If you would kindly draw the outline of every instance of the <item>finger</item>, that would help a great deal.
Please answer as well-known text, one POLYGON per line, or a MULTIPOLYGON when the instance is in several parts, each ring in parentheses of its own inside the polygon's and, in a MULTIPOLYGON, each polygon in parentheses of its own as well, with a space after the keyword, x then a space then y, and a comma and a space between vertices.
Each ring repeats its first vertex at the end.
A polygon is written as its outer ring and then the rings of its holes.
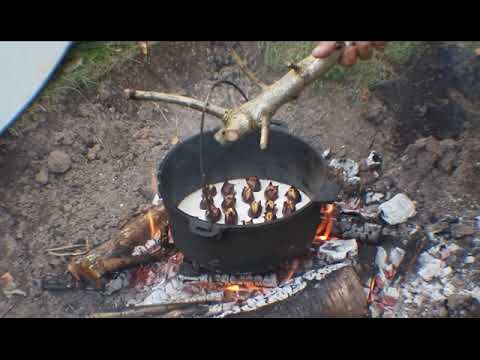
POLYGON ((356 61, 358 55, 356 46, 352 46, 346 48, 343 53, 340 62, 340 64, 347 67, 353 66, 356 62, 356 61))
POLYGON ((379 51, 383 52, 387 43, 386 41, 372 41, 372 46, 378 51, 379 51))
POLYGON ((372 56, 373 51, 371 42, 363 41, 361 41, 357 43, 357 49, 358 55, 361 60, 369 60, 372 56))
POLYGON ((325 58, 332 54, 335 51, 336 47, 336 41, 323 41, 318 44, 312 52, 312 56, 316 58, 325 58))

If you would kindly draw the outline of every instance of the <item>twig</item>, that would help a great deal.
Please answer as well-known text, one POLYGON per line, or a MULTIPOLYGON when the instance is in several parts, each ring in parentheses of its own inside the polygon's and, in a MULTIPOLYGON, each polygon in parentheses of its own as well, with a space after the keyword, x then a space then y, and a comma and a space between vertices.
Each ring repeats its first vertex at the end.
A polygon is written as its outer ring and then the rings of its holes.
POLYGON ((84 250, 86 251, 76 252, 70 252, 60 253, 52 251, 48 251, 48 254, 54 256, 64 257, 71 256, 79 256, 84 255, 88 253, 88 250, 84 250))
POLYGON ((135 317, 156 316, 165 314, 174 310, 177 310, 185 308, 196 307, 196 306, 189 303, 179 303, 175 304, 165 304, 144 306, 136 308, 124 310, 125 311, 116 312, 94 313, 89 316, 91 318, 124 318, 135 317))
POLYGON ((75 244, 77 245, 72 245, 62 246, 60 247, 47 249, 46 252, 53 251, 69 250, 77 248, 83 247, 87 246, 84 244, 75 244))
MULTIPOLYGON (((137 90, 128 89, 124 90, 125 96, 129 99, 140 100, 144 100, 161 101, 174 104, 185 106, 198 111, 203 111, 204 107, 204 102, 199 100, 179 95, 156 92, 148 91, 143 91, 137 90)), ((217 117, 223 119, 228 110, 221 107, 215 105, 209 104, 206 108, 206 113, 217 117)))
POLYGON ((16 303, 11 303, 13 304, 9 306, 11 307, 7 308, 7 309, 0 317, 0 318, 4 318, 16 305, 16 303))
POLYGON ((234 61, 235 61, 240 68, 243 73, 255 84, 263 90, 266 90, 268 87, 268 85, 259 80, 255 75, 247 66, 245 61, 243 61, 236 51, 232 48, 231 47, 230 51, 234 61))
POLYGON ((159 110, 162 116, 168 125, 170 124, 162 109, 160 108, 159 110))

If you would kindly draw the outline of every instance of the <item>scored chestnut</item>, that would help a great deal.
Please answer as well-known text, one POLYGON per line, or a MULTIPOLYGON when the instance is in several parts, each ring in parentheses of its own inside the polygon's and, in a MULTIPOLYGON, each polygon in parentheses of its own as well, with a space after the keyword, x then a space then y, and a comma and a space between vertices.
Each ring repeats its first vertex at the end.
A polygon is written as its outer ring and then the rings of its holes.
POLYGON ((226 212, 228 208, 234 208, 236 204, 236 199, 234 194, 230 194, 232 195, 227 195, 222 202, 221 206, 224 211, 225 212, 226 212))
POLYGON ((242 199, 245 203, 250 204, 255 200, 254 195, 252 190, 249 186, 245 186, 242 192, 242 199))
POLYGON ((250 176, 246 178, 247 185, 254 191, 252 192, 257 192, 261 190, 261 184, 259 178, 256 176, 250 176))
POLYGON ((286 197, 295 204, 296 204, 302 201, 302 198, 300 193, 298 189, 297 189, 293 186, 291 186, 287 191, 285 194, 286 197))
POLYGON ((254 224, 252 219, 248 220, 247 221, 245 220, 242 221, 243 225, 247 225, 254 224))
POLYGON ((256 218, 260 217, 262 212, 262 208, 261 201, 253 201, 250 205, 250 207, 248 211, 248 216, 251 218, 256 218))
POLYGON ((277 218, 275 213, 271 212, 267 212, 266 214, 265 212, 264 218, 266 222, 276 220, 277 218))
POLYGON ((266 200, 270 200, 274 201, 278 199, 278 192, 279 186, 274 186, 271 181, 268 186, 266 188, 264 193, 266 200))
POLYGON ((210 221, 215 223, 219 221, 221 217, 221 210, 213 205, 213 202, 206 211, 206 219, 210 221))
POLYGON ((237 225, 238 221, 238 216, 236 210, 233 208, 228 208, 225 213, 225 224, 230 225, 237 225))
POLYGON ((215 197, 217 194, 217 190, 215 186, 208 186, 208 185, 202 188, 202 196, 206 197, 210 196, 211 197, 215 197))
POLYGON ((272 212, 276 213, 277 211, 276 205, 274 201, 270 200, 268 200, 266 201, 265 210, 267 212, 272 212))
POLYGON ((229 180, 225 181, 223 185, 222 184, 221 192, 224 197, 228 195, 231 195, 235 193, 235 185, 228 182, 228 181, 229 180))
POLYGON ((202 194, 202 197, 200 203, 200 209, 205 210, 209 207, 209 205, 214 203, 213 197, 209 196, 210 195, 204 196, 202 194))
POLYGON ((290 200, 288 200, 284 202, 284 203, 282 211, 283 216, 287 216, 292 214, 292 213, 296 211, 295 204, 295 203, 290 200))

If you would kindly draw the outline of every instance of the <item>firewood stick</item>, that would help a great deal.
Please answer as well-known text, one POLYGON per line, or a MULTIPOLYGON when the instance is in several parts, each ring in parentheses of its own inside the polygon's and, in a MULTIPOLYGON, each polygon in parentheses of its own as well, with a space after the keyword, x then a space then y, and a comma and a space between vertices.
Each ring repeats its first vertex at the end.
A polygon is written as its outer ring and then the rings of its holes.
POLYGON ((193 305, 191 304, 178 303, 180 304, 167 304, 144 306, 140 307, 117 312, 94 313, 89 316, 91 318, 123 318, 134 317, 155 316, 159 315, 164 314, 170 311, 190 307, 193 305))
POLYGON ((266 90, 268 87, 268 85, 259 80, 251 70, 247 67, 246 63, 238 54, 232 47, 230 50, 233 59, 237 64, 240 68, 241 70, 252 82, 263 90, 266 90))
MULTIPOLYGON (((91 249, 87 254, 79 256, 72 260, 68 266, 68 271, 79 281, 83 279, 93 280, 97 281, 106 273, 135 266, 153 261, 165 255, 162 253, 157 253, 149 255, 133 256, 131 254, 135 246, 144 245, 150 238, 148 219, 145 213, 140 213, 125 224, 116 237, 91 249)), ((163 234, 167 233, 168 214, 163 206, 157 206, 149 210, 155 222, 163 234)))
MULTIPOLYGON (((233 109, 225 109, 212 105, 207 106, 207 113, 223 119, 223 126, 215 135, 215 139, 222 144, 237 141, 244 135, 259 128, 264 122, 260 145, 264 150, 268 136, 266 125, 277 111, 285 104, 296 99, 305 88, 319 78, 335 65, 337 64, 342 52, 338 50, 325 59, 319 59, 309 56, 299 62, 286 74, 280 79, 266 88, 256 97, 233 109)), ((125 93, 129 99, 145 99, 168 102, 189 107, 196 110, 203 111, 204 103, 195 99, 172 94, 139 91, 127 89, 125 93)))

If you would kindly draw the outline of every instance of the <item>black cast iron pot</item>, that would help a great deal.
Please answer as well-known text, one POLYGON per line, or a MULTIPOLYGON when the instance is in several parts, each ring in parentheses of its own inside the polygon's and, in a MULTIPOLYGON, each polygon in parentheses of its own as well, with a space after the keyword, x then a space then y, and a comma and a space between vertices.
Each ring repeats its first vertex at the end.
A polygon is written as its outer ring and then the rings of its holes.
POLYGON ((260 273, 274 270, 281 262, 305 254, 312 242, 320 217, 320 208, 323 203, 335 201, 339 188, 335 182, 327 177, 327 165, 319 153, 301 139, 285 131, 272 126, 268 149, 260 151, 258 143, 259 133, 251 133, 229 146, 223 146, 213 139, 214 131, 204 132, 204 164, 208 183, 222 182, 228 179, 245 178, 249 176, 257 176, 264 179, 270 179, 294 186, 300 189, 310 197, 311 202, 290 216, 281 218, 272 222, 242 226, 230 226, 222 224, 213 224, 188 215, 177 207, 185 197, 201 188, 201 172, 199 162, 199 147, 200 135, 196 135, 177 145, 170 151, 160 165, 158 174, 159 184, 159 191, 170 217, 175 244, 188 260, 209 270, 233 274, 244 273, 260 273))

